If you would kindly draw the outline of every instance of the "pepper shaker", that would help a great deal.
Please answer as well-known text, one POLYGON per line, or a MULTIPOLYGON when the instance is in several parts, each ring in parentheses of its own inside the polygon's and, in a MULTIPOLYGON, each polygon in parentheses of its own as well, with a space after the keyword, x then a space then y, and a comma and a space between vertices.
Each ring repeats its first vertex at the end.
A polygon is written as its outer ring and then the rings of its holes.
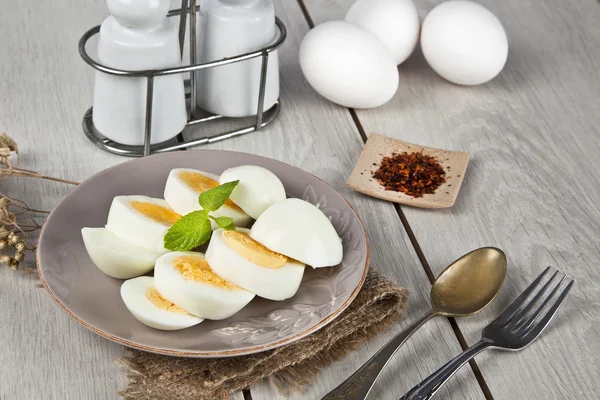
MULTIPOLYGON (((167 16, 170 4, 170 0, 106 0, 111 15, 101 24, 97 54, 98 60, 108 67, 125 70, 136 71, 181 66, 181 57, 177 27, 167 16)), ((93 104, 93 122, 97 130, 109 139, 122 144, 131 145, 142 145, 144 140, 147 82, 145 77, 126 77, 111 75, 98 71, 96 73, 93 104)), ((151 137, 151 143, 159 143, 172 138, 182 131, 187 121, 187 116, 183 78, 180 74, 154 77, 151 137)))
MULTIPOLYGON (((257 50, 272 43, 276 40, 275 12, 272 0, 201 0, 197 46, 200 62, 205 63, 257 50)), ((197 74, 197 90, 198 104, 203 110, 229 117, 243 117, 257 114, 262 58, 258 57, 246 61, 200 70, 197 74)), ((279 76, 277 50, 269 54, 263 110, 267 110, 275 104, 279 96, 279 76)))

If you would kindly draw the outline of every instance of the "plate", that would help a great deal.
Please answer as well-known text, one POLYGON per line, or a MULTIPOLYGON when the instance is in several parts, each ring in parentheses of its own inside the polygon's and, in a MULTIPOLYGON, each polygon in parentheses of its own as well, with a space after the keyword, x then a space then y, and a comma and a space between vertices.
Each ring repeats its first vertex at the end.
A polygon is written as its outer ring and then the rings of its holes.
POLYGON ((354 190, 376 198, 416 207, 427 208, 447 208, 453 206, 456 200, 465 175, 469 160, 469 152, 453 151, 426 147, 402 141, 377 134, 371 133, 347 182, 348 186, 354 190), (445 177, 446 181, 431 194, 426 194, 422 197, 416 198, 403 193, 387 190, 373 177, 373 173, 381 164, 383 158, 390 155, 404 152, 410 153, 419 152, 436 158, 446 173, 445 177))
POLYGON ((296 167, 271 159, 244 153, 214 150, 200 150, 155 155, 122 163, 99 173, 80 184, 58 203, 49 216, 41 232, 37 254, 39 276, 51 296, 72 318, 99 335, 132 348, 168 355, 206 358, 236 356, 264 351, 291 343, 320 329, 340 314, 356 296, 366 277, 369 259, 369 244, 362 222, 348 202, 330 186, 318 178, 296 167), (336 267, 315 269, 307 268, 300 289, 293 298, 279 302, 256 298, 237 314, 222 321, 205 321, 191 328, 170 332, 153 329, 142 324, 129 313, 122 301, 119 292, 122 281, 105 275, 93 263, 85 250, 80 231, 82 227, 101 227, 105 225, 111 202, 114 196, 138 194, 162 198, 165 182, 172 168, 193 168, 217 174, 228 168, 251 163, 273 171, 282 181, 289 197, 301 198, 318 206, 331 220, 343 242, 344 254, 342 263, 336 267))

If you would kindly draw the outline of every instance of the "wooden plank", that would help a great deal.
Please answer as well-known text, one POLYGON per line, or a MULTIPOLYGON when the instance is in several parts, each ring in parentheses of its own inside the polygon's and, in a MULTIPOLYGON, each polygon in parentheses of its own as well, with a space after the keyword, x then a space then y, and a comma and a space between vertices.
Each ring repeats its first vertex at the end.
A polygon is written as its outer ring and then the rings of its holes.
MULTIPOLYGON (((99 151, 82 136, 80 128, 81 116, 90 104, 93 72, 79 60, 75 47, 79 35, 91 26, 100 22, 106 11, 103 1, 86 2, 85 7, 74 1, 63 0, 62 4, 35 4, 13 2, 2 16, 0 27, 3 39, 0 49, 3 59, 12 61, 0 65, 3 75, 12 77, 0 82, 0 126, 17 138, 23 152, 20 162, 22 166, 73 180, 81 180, 99 170, 125 160, 99 151), (44 72, 37 76, 37 68, 44 72)), ((4 311, 0 317, 0 357, 3 361, 0 373, 3 377, 0 392, 1 398, 111 398, 124 384, 124 376, 114 360, 122 354, 122 348, 94 335, 72 321, 53 304, 43 290, 31 289, 32 280, 4 268, 0 270, 0 303, 4 311)), ((302 83, 296 61, 291 58, 282 68, 293 79, 283 83, 290 111, 271 129, 259 134, 224 143, 214 147, 236 148, 281 159, 305 168, 333 183, 347 195, 367 222, 371 238, 382 238, 372 245, 377 266, 413 290, 412 307, 407 317, 412 318, 424 310, 424 300, 428 289, 425 277, 391 208, 377 202, 358 198, 343 187, 354 157, 361 151, 358 136, 348 116, 343 112, 322 102, 302 83), (260 135, 268 135, 268 140, 258 139, 260 135), (297 115, 295 110, 302 110, 303 115, 297 115), (313 102, 307 108, 305 100, 313 102)), ((404 349, 405 358, 399 354, 389 375, 382 379, 379 391, 397 397, 423 375, 423 365, 435 365, 457 350, 458 346, 445 322, 437 320, 424 328, 404 349), (434 343, 429 342, 430 335, 440 339, 434 343), (401 379, 396 378, 397 371, 403 371, 401 379)), ((34 207, 48 209, 69 189, 61 184, 22 180, 2 183, 2 191, 26 200, 34 207)), ((307 396, 323 394, 358 366, 391 335, 390 331, 324 374, 307 396)), ((455 398, 479 398, 478 390, 468 370, 456 379, 455 398)), ((299 37, 296 33, 295 48, 289 47, 288 54, 295 54, 299 37)), ((306 25, 299 25, 300 17, 295 24, 306 31, 306 25)), ((294 5, 287 6, 295 12, 300 12, 294 5)))
MULTIPOLYGON (((298 63, 298 48, 300 40, 309 29, 297 2, 276 2, 277 14, 287 26, 288 38, 280 53, 283 110, 279 120, 264 131, 210 145, 214 148, 244 151, 274 158, 290 163, 315 174, 334 186, 353 204, 365 223, 372 247, 372 267, 392 277, 412 291, 410 306, 406 319, 333 366, 325 370, 305 393, 281 395, 271 384, 263 384, 251 389, 253 399, 318 399, 335 387, 361 365, 395 333, 426 310, 430 285, 393 207, 383 202, 358 195, 346 187, 345 183, 362 148, 360 136, 347 110, 329 103, 318 96, 304 81, 298 63)), ((429 323, 411 339, 392 361, 374 390, 372 399, 396 399, 424 377, 428 372, 461 350, 447 321, 440 319, 429 323)), ((470 369, 464 369, 441 395, 448 399, 478 399, 484 398, 470 369)), ((218 128, 224 128, 228 124, 221 124, 218 128)))
MULTIPOLYGON (((19 166, 71 180, 82 180, 101 170, 127 159, 108 154, 98 149, 85 138, 81 129, 81 118, 91 103, 94 73, 81 60, 77 52, 77 41, 84 31, 99 23, 107 13, 105 0, 96 0, 83 3, 75 0, 63 0, 59 2, 12 2, 0 14, 0 71, 4 79, 0 80, 0 132, 8 132, 18 143, 22 154, 18 161, 19 166)), ((124 371, 115 360, 125 355, 124 347, 104 339, 76 323, 54 303, 44 289, 34 287, 37 277, 0 266, 0 399, 117 399, 117 392, 127 384, 124 371)), ((23 178, 10 178, 0 183, 0 193, 26 201, 32 208, 48 210, 70 189, 70 185, 23 178)), ((23 266, 35 267, 35 260, 29 255, 23 266)), ((239 392, 231 396, 232 400, 243 400, 243 394, 239 392)))
MULTIPOLYGON (((83 2, 74 1, 48 2, 8 2, 0 15, 0 71, 3 78, 0 83, 0 131, 6 131, 19 143, 22 154, 19 160, 19 166, 72 180, 80 180, 123 159, 97 150, 85 137, 81 129, 81 119, 92 100, 93 73, 81 60, 77 52, 77 41, 83 32, 100 21, 107 9, 103 0, 83 2)), ((35 276, 9 270, 3 266, 0 270, 0 374, 0 399, 29 399, 52 398, 76 399, 89 398, 114 398, 125 382, 123 373, 114 360, 123 354, 123 348, 99 337, 70 319, 50 298, 44 289, 34 287, 35 276)), ((48 210, 71 188, 67 185, 25 179, 11 180, 1 182, 1 193, 27 201, 31 207, 48 210)), ((27 260, 28 265, 35 266, 33 258, 27 260)))
MULTIPOLYGON (((596 200, 600 195, 599 167, 600 83, 600 24, 600 7, 593 1, 571 2, 567 8, 559 1, 542 2, 514 0, 499 2, 479 1, 495 13, 504 24, 510 43, 508 62, 502 74, 488 84, 476 87, 458 87, 439 78, 427 65, 419 50, 400 68, 400 89, 392 101, 379 109, 359 111, 358 116, 365 129, 423 145, 471 152, 472 158, 462 190, 454 207, 448 210, 428 211, 402 207, 434 274, 439 273, 450 261, 478 246, 493 245, 504 248, 509 259, 509 270, 505 288, 491 307, 479 316, 457 320, 470 345, 479 339, 481 328, 503 309, 547 265, 553 265, 569 273, 577 282, 567 302, 548 330, 537 343, 519 354, 488 352, 476 358, 495 399, 525 398, 535 399, 588 397, 599 389, 600 344, 597 327, 598 313, 594 306, 600 296, 600 289, 594 284, 600 256, 596 240, 600 225, 600 208, 596 200)), ((316 0, 306 0, 315 22, 343 17, 352 0, 342 0, 324 3, 316 0)), ((440 0, 425 0, 418 2, 422 18, 440 0)))

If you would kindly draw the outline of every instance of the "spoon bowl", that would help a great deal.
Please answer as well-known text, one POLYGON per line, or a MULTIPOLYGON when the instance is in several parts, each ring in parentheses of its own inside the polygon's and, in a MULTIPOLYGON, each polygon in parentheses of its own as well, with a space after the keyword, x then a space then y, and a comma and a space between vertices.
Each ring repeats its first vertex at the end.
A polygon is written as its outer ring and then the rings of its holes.
POLYGON ((455 261, 440 274, 433 285, 430 293, 432 305, 435 311, 442 315, 461 317, 475 314, 491 303, 498 293, 503 283, 506 274, 507 264, 506 256, 502 250, 492 247, 483 247, 470 252, 455 261))

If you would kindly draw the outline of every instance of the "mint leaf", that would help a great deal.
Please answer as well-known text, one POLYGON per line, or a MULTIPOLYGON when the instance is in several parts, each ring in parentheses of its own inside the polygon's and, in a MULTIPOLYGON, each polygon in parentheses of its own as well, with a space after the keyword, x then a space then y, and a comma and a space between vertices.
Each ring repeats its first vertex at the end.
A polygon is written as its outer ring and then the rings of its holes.
POLYGON ((213 220, 214 220, 219 227, 225 230, 235 230, 235 226, 233 222, 233 218, 224 216, 218 217, 208 216, 213 220))
POLYGON ((207 211, 201 210, 187 214, 174 224, 167 232, 164 237, 164 247, 173 251, 187 251, 205 243, 209 240, 212 232, 211 228, 211 224, 207 216, 207 211))
POLYGON ((199 203, 203 209, 210 212, 218 210, 226 201, 228 199, 232 192, 239 182, 239 180, 235 180, 237 181, 228 182, 208 190, 200 194, 199 199, 199 203))

